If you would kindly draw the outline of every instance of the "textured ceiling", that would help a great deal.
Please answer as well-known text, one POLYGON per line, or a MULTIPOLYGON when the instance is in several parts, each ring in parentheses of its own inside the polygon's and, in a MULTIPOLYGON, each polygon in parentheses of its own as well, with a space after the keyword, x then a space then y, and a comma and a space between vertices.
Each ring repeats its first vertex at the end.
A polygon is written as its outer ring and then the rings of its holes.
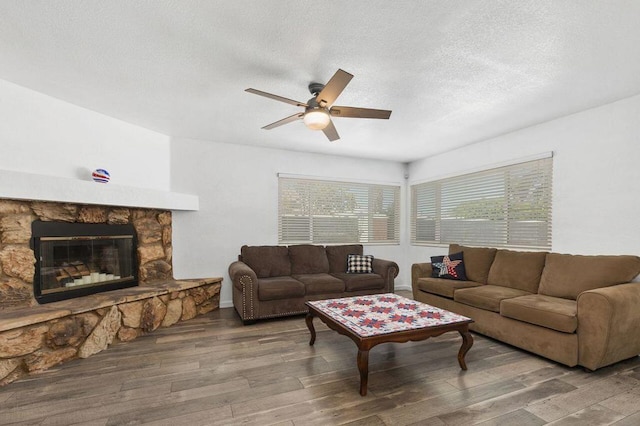
POLYGON ((1 0, 0 5, 0 78, 72 103, 178 138, 187 138, 407 162, 640 93, 640 1, 601 0, 437 1, 345 1, 87 0, 1 0), (298 111, 296 107, 243 92, 248 86, 305 102, 310 96, 306 87, 310 81, 326 82, 339 67, 355 75, 336 104, 394 110, 390 120, 334 119, 342 139, 331 144, 321 132, 308 130, 300 121, 268 131, 259 128, 298 111))

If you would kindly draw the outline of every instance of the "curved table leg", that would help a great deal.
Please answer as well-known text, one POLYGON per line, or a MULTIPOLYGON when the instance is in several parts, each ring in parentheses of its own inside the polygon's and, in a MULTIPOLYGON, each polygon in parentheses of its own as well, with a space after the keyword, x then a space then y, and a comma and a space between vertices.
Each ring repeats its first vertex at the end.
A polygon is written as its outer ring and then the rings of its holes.
POLYGON ((459 364, 462 370, 467 370, 465 359, 464 359, 466 354, 473 344, 473 339, 467 327, 463 330, 458 330, 463 340, 462 345, 460 349, 458 354, 458 358, 459 364))
POLYGON ((315 342, 316 337, 316 333, 315 329, 313 325, 313 320, 314 316, 310 312, 306 314, 305 320, 306 324, 310 332, 311 336, 311 338, 309 344, 310 346, 314 344, 315 342))
POLYGON ((367 392, 368 376, 368 364, 369 350, 358 349, 357 359, 357 363, 358 369, 360 373, 360 392, 361 396, 366 396, 367 392))

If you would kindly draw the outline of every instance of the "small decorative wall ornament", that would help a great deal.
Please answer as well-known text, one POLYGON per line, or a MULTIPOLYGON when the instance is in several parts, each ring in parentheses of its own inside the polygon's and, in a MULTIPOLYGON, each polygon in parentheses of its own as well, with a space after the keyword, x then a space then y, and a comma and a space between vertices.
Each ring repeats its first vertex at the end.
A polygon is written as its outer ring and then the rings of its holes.
POLYGON ((108 183, 110 179, 110 175, 108 171, 104 169, 97 169, 92 172, 92 178, 95 182, 102 183, 108 183))

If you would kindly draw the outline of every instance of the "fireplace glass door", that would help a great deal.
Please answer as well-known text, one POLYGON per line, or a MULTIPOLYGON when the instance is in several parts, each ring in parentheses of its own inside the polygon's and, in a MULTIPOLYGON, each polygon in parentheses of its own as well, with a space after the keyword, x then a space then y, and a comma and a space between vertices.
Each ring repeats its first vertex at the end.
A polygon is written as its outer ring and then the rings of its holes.
POLYGON ((34 282, 34 294, 39 303, 44 303, 105 291, 137 285, 136 244, 133 226, 124 225, 40 223, 39 228, 49 228, 48 230, 38 229, 48 235, 37 235, 34 221, 34 249, 36 256, 36 274, 34 282), (74 235, 60 235, 69 233, 74 235))

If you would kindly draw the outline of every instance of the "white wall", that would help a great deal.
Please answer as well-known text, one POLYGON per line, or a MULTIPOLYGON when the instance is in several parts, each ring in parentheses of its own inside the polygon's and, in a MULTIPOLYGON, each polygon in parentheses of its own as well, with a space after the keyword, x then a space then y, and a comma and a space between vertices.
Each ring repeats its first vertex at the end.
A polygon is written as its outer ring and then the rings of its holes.
MULTIPOLYGON (((25 88, 0 79, 0 170, 6 170, 52 176, 89 180, 91 171, 98 167, 110 171, 113 185, 119 185, 166 190, 170 190, 170 137, 71 104, 25 88)), ((1 185, 10 183, 0 181, 1 185)))
MULTIPOLYGON (((640 95, 544 123, 416 162, 411 164, 409 183, 436 179, 446 175, 459 174, 481 167, 549 151, 554 151, 552 250, 558 252, 581 254, 640 254, 640 130, 640 95)), ((431 247, 411 246, 408 250, 409 263, 426 262, 430 256, 446 253, 446 247, 431 247)))
MULTIPOLYGON (((219 276, 225 277, 221 299, 224 306, 230 305, 231 297, 227 267, 237 256, 243 244, 277 244, 277 172, 387 182, 404 182, 404 166, 399 163, 327 156, 194 140, 177 140, 170 142, 168 137, 0 80, 0 170, 5 170, 87 180, 90 169, 101 167, 110 170, 113 184, 196 194, 200 196, 200 212, 174 212, 174 268, 176 278, 219 276)), ((554 151, 553 251, 588 254, 640 254, 640 226, 636 221, 640 207, 640 95, 521 130, 409 164, 410 183, 441 177, 548 151, 554 151)), ((366 252, 398 262, 401 268, 396 286, 407 289, 410 284, 410 265, 446 251, 445 247, 409 246, 407 212, 409 200, 405 189, 401 246, 366 246, 366 252)), ((11 183, 0 181, 0 187, 11 183)))
MULTIPOLYGON (((277 245, 277 204, 278 196, 277 173, 286 173, 382 182, 386 183, 395 182, 404 186, 404 167, 401 163, 347 158, 194 140, 172 140, 171 148, 172 168, 172 191, 198 194, 200 198, 200 210, 196 212, 175 212, 173 216, 173 252, 174 274, 176 278, 186 278, 220 276, 224 278, 221 294, 221 306, 231 306, 232 295, 228 269, 229 264, 236 260, 242 245, 277 245)), ((405 253, 402 245, 389 246, 365 246, 365 253, 381 258, 394 260, 399 263, 405 253)), ((402 267, 395 285, 406 288, 410 285, 406 271, 402 267)))

